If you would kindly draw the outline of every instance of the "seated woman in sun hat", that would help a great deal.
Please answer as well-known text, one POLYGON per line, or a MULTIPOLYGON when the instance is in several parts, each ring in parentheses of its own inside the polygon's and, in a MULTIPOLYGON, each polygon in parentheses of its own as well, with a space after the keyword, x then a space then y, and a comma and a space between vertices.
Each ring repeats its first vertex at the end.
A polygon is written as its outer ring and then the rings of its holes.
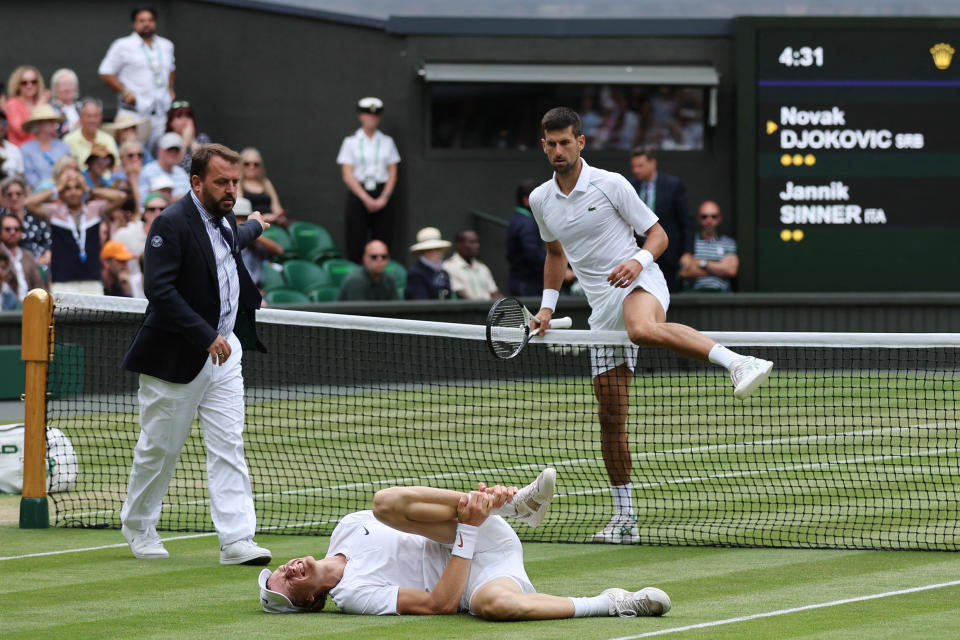
POLYGON ((426 227, 417 232, 417 242, 409 248, 416 261, 408 268, 405 298, 409 300, 424 299, 434 300, 454 297, 449 274, 443 268, 442 263, 445 255, 452 245, 449 241, 443 239, 440 230, 434 227, 426 227))

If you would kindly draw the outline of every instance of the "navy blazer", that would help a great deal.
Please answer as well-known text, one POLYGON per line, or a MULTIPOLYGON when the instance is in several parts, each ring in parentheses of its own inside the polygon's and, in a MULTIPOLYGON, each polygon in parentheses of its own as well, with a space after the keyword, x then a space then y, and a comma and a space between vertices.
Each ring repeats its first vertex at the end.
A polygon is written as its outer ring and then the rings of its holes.
MULTIPOLYGON (((655 183, 654 213, 658 216, 659 222, 667 234, 669 241, 668 247, 657 261, 663 272, 671 292, 679 291, 679 283, 676 278, 679 267, 680 256, 684 253, 693 251, 694 235, 694 227, 689 209, 685 185, 678 177, 658 171, 655 183)), ((629 180, 639 194, 642 194, 642 183, 634 178, 629 180)))
MULTIPOLYGON (((176 383, 185 383, 194 379, 210 356, 207 348, 216 340, 220 313, 220 289, 213 250, 204 219, 188 193, 162 212, 151 225, 144 252, 144 291, 149 302, 141 325, 123 360, 122 368, 176 383)), ((252 243, 263 232, 258 222, 250 220, 238 226, 233 212, 225 216, 234 233, 237 247, 234 253, 240 287, 238 310, 234 331, 244 348, 266 352, 255 333, 254 315, 261 302, 261 297, 240 257, 240 249, 252 243)))

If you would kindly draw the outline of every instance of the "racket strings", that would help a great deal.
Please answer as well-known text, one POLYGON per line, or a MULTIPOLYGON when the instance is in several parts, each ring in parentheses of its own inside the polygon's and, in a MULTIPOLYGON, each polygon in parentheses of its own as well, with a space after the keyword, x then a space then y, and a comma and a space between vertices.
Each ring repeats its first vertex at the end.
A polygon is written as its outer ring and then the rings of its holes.
POLYGON ((490 343, 497 356, 504 358, 514 357, 524 346, 529 330, 523 309, 519 304, 499 304, 492 314, 489 329, 490 343))

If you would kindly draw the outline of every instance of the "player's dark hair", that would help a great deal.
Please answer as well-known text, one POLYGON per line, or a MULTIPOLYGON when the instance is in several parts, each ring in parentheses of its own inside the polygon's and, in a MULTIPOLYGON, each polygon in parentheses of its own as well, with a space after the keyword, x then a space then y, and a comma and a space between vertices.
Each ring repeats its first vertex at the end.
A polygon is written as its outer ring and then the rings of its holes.
POLYGON ((232 164, 240 164, 240 154, 237 152, 221 144, 215 143, 203 144, 192 156, 190 171, 191 176, 196 175, 202 180, 205 176, 210 159, 214 156, 218 156, 226 160, 232 164))
POLYGON ((631 158, 643 156, 644 157, 651 161, 657 161, 657 153, 654 147, 650 146, 639 146, 632 149, 631 154, 631 158))
POLYGON ((564 130, 568 127, 572 127, 573 135, 578 138, 581 134, 582 126, 580 117, 576 111, 567 107, 555 107, 547 112, 543 117, 541 123, 541 132, 556 131, 564 130))
POLYGON ((524 199, 528 198, 531 192, 535 189, 538 184, 536 181, 529 179, 525 179, 516 187, 516 206, 526 206, 524 203, 524 199))
POLYGON ((144 11, 150 12, 154 20, 157 20, 157 12, 155 8, 147 6, 139 6, 132 9, 131 14, 131 22, 134 22, 139 14, 144 11))

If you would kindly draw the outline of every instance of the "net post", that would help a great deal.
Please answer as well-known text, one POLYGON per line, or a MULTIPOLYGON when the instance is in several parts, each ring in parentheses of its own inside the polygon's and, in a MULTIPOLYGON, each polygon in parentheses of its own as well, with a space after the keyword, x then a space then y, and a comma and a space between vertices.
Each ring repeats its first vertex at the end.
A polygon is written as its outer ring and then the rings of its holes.
POLYGON ((46 395, 48 364, 52 356, 52 319, 53 307, 51 294, 41 289, 34 289, 26 297, 23 303, 22 328, 22 359, 25 363, 25 420, 23 488, 21 496, 19 525, 20 529, 37 529, 50 527, 46 484, 46 395))

